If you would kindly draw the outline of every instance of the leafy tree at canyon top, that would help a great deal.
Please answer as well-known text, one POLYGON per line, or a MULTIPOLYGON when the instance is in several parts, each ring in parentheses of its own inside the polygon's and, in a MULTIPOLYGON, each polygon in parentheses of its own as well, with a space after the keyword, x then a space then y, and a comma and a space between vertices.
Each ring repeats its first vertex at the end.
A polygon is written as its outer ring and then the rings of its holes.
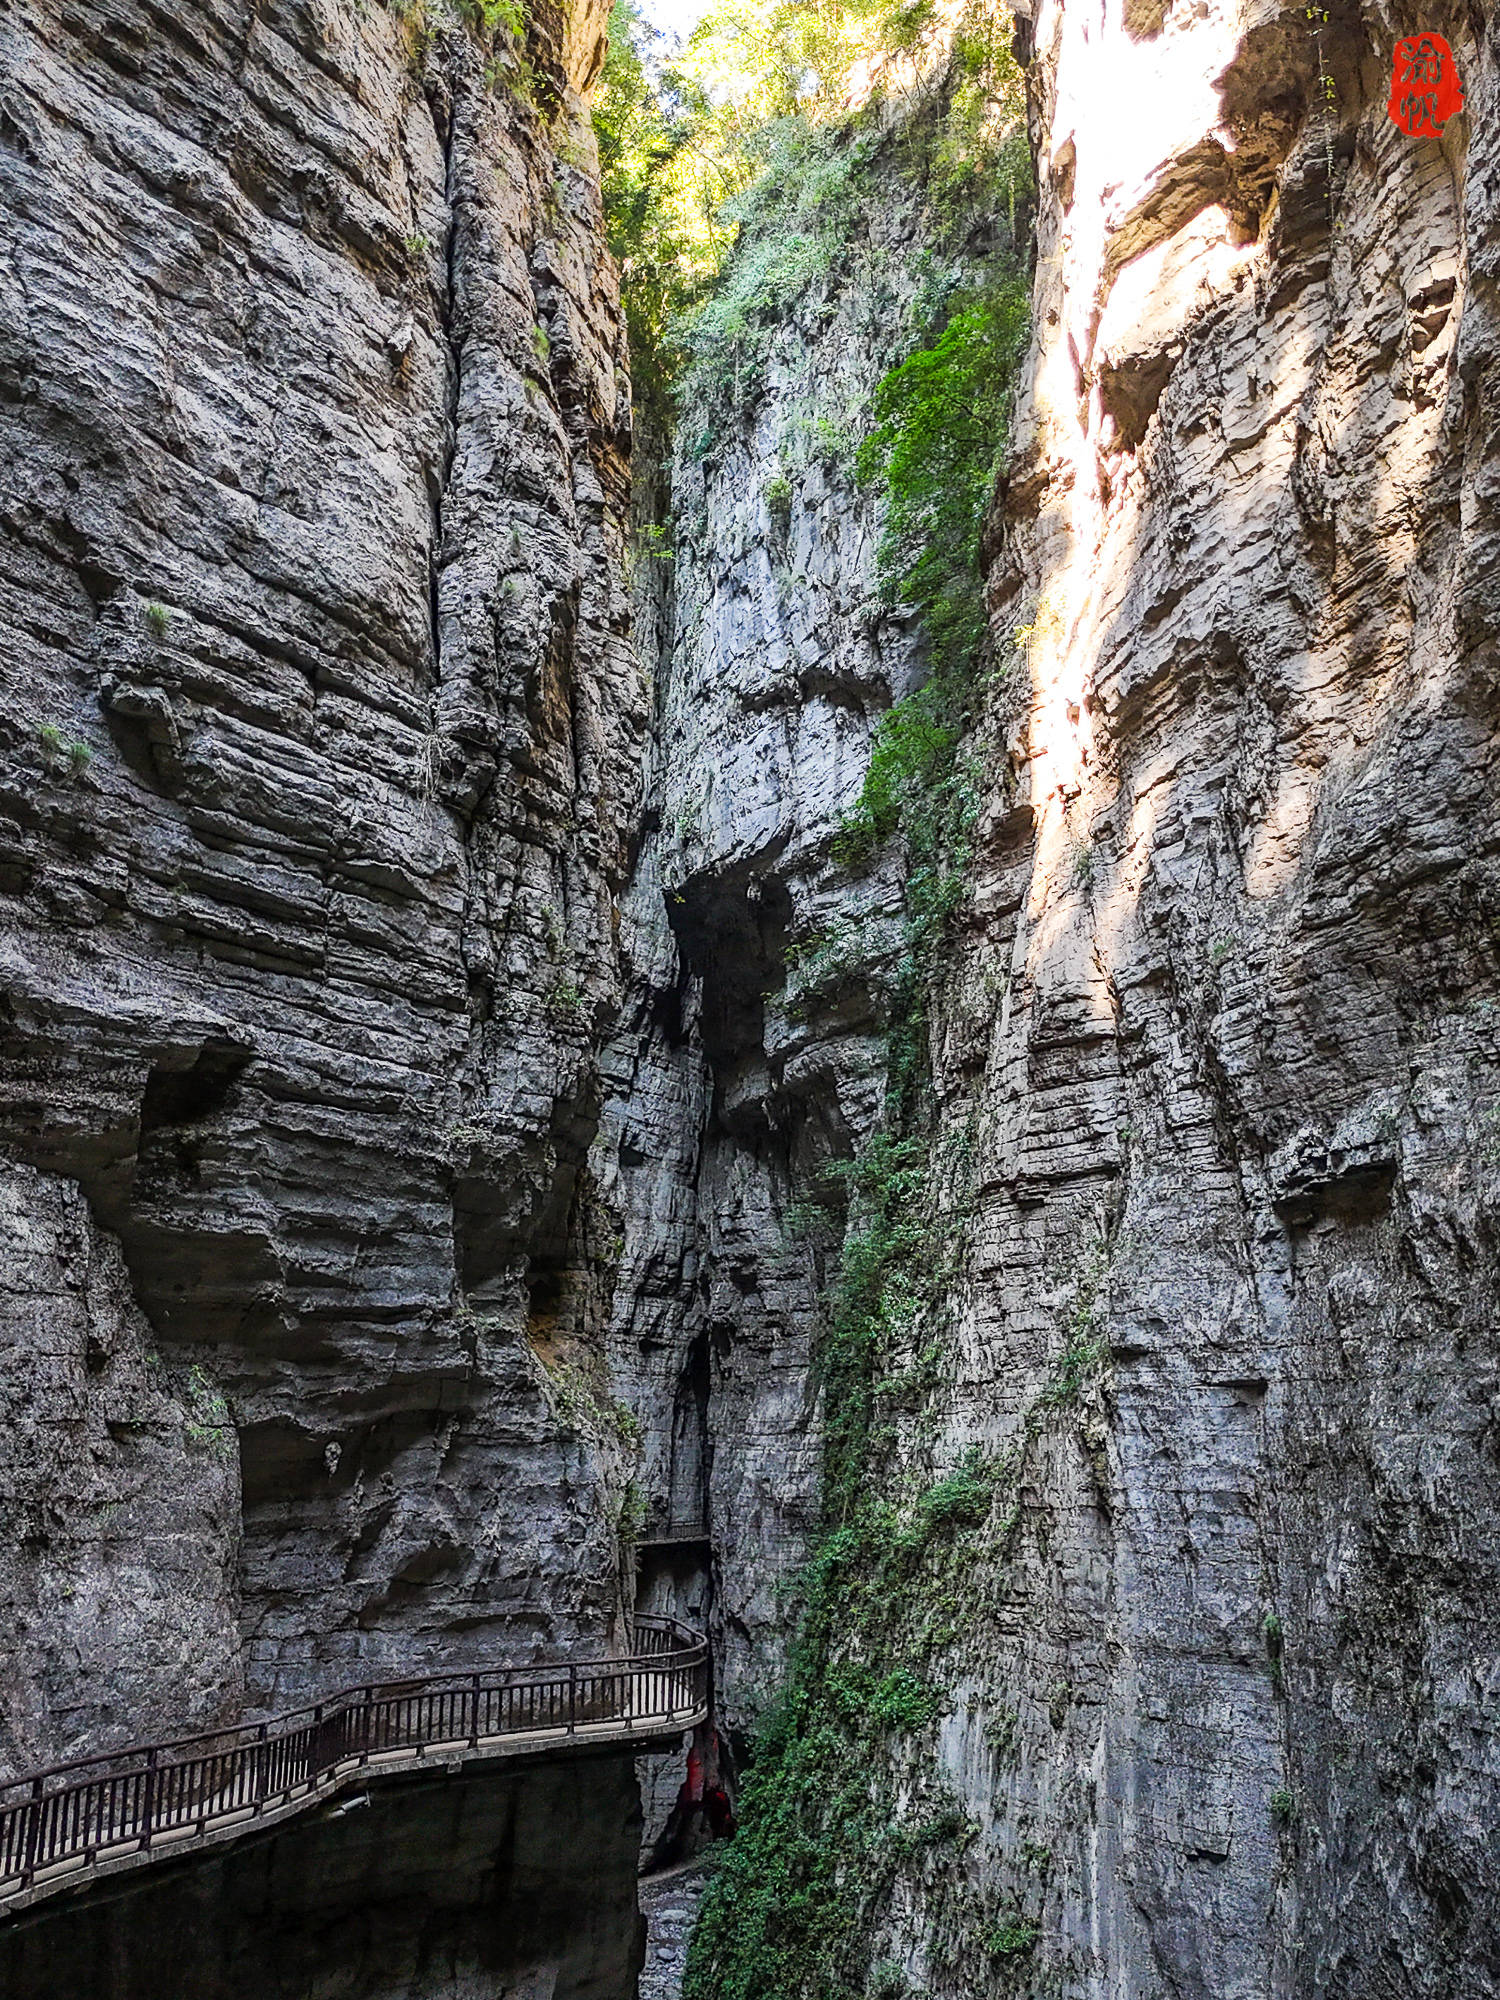
POLYGON ((910 113, 925 93, 941 111, 925 132, 926 152, 920 166, 939 225, 983 204, 1006 203, 1014 220, 1016 193, 1028 180, 1020 74, 1009 50, 1009 14, 978 0, 951 31, 938 35, 934 0, 717 0, 681 49, 673 49, 631 0, 616 0, 610 18, 609 49, 595 107, 610 245, 621 265, 634 368, 639 377, 675 381, 693 361, 710 365, 757 320, 781 310, 836 249, 853 177, 879 137, 881 100, 888 91, 905 97, 910 113))

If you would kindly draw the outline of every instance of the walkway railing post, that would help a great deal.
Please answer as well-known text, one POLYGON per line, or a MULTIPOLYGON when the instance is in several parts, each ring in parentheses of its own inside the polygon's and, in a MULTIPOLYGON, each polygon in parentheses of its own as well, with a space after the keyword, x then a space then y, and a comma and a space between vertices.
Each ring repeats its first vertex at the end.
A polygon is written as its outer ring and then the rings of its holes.
POLYGON ((148 1749, 143 1792, 141 1849, 148 1851, 151 1847, 154 1828, 157 1752, 156 1747, 148 1749))
POLYGON ((569 1679, 568 1728, 569 1734, 574 1734, 576 1727, 576 1696, 577 1674, 576 1665, 570 1664, 568 1671, 569 1679))
POLYGON ((471 1677, 471 1698, 472 1706, 469 1742, 471 1748, 477 1747, 480 1734, 479 1720, 480 1706, 480 1674, 476 1671, 471 1677))
POLYGON ((255 1815, 259 1816, 262 1811, 267 1790, 268 1774, 268 1752, 266 1748, 268 1737, 267 1721, 262 1720, 258 1726, 256 1739, 254 1792, 253 1801, 255 1815))
POLYGON ((42 1776, 37 1776, 33 1781, 29 1805, 26 1842, 26 1859, 25 1876, 28 1881, 37 1867, 41 1832, 43 1784, 42 1776))

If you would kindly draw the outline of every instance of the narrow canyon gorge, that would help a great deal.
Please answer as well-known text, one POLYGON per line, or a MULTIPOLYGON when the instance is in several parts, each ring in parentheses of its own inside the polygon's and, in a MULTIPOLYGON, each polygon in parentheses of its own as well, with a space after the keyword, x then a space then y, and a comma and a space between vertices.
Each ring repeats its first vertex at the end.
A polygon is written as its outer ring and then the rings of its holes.
POLYGON ((1235 0, 729 0, 667 58, 625 0, 0 0, 0 4, 0 1996, 33 2000, 1481 2000, 1500 1995, 1500 35, 1489 6, 1235 0), (1402 130, 1391 85, 1409 37, 1463 87, 1439 130, 1402 130), (738 1824, 676 1839, 689 1746, 738 1824), (75 1765, 145 1777, 62 1821, 75 1765), (197 1766, 192 1799, 167 1777, 203 1731, 241 1762, 197 1766))

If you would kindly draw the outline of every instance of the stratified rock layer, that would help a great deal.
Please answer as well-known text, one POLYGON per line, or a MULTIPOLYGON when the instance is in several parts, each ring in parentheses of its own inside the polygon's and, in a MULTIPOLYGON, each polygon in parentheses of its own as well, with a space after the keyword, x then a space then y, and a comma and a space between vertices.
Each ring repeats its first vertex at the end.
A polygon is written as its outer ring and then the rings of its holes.
MULTIPOLYGON (((883 1363, 896 1373, 938 1336, 940 1387, 891 1419, 888 1459, 909 1492, 965 1463, 993 1481, 994 1506, 945 1614, 962 1635, 931 1667, 948 1707, 932 1738, 881 1739, 891 1797, 946 1802, 963 1837, 861 1917, 885 1983, 943 2000, 1025 1991, 1107 2000, 1500 1993, 1496 1340, 1500 983, 1497 979, 1495 247, 1500 190, 1492 29, 1450 10, 1423 19, 1458 51, 1468 107, 1439 140, 1408 140, 1385 116, 1395 18, 1201 6, 1086 14, 1051 1, 1022 22, 1041 186, 1033 344, 986 553, 994 657, 969 755, 986 787, 967 889, 933 1003, 933 1178, 958 1276, 883 1363)), ((838 375, 839 334, 798 306, 787 321, 787 369, 748 399, 726 478, 693 526, 694 438, 682 442, 676 636, 665 692, 658 871, 672 928, 631 949, 656 991, 657 1049, 689 1022, 693 1062, 638 1061, 623 1121, 630 1244, 615 1331, 661 1373, 650 1499, 675 1495, 682 1437, 701 1426, 730 1711, 773 1664, 794 1610, 774 1594, 812 1517, 816 1272, 788 1285, 797 1206, 819 1157, 855 1145, 879 1109, 878 989, 848 966, 871 938, 862 896, 817 847, 850 797, 824 700, 876 706, 861 669, 808 678, 797 646, 799 591, 775 588, 780 555, 813 519, 831 525, 787 565, 829 595, 807 630, 837 652, 840 596, 860 572, 852 498, 815 517, 778 485, 777 418, 838 375), (787 1017, 774 948, 806 936, 815 897, 821 962, 844 968, 787 1017), (822 1062, 815 1144, 800 1145, 795 1080, 822 1062), (670 1320, 708 1335, 696 1376, 660 1330, 670 1320)))
POLYGON ((644 1534, 702 1526, 713 1543, 712 1579, 699 1550, 644 1550, 644 1603, 697 1616, 711 1607, 722 1719, 738 1729, 782 1674, 791 1620, 782 1588, 805 1554, 817 1519, 821 1429, 812 1356, 828 1269, 825 1234, 806 1228, 810 1192, 829 1197, 823 1169, 852 1155, 880 1119, 885 1090, 887 982, 901 904, 894 856, 855 882, 829 858, 841 819, 859 795, 877 721, 922 672, 910 614, 881 600, 878 497, 854 479, 853 443, 880 377, 909 347, 923 208, 889 135, 856 171, 857 218, 827 271, 769 334, 762 386, 740 401, 695 374, 687 388, 672 471, 672 579, 664 610, 647 607, 637 626, 664 632, 647 777, 647 831, 622 913, 630 982, 626 1021, 604 1060, 614 1089, 600 1133, 598 1176, 625 1220, 610 1339, 613 1379, 642 1416, 644 1534))
MULTIPOLYGON (((1458 50, 1470 109, 1437 140, 1407 140, 1384 115, 1394 21, 1197 7, 1100 24, 1049 3, 1033 26, 1041 189, 1034 351, 989 574, 995 632, 1019 631, 1020 657, 986 724, 995 778, 934 1059, 947 1123, 977 1120, 967 1275, 952 1304, 959 1361, 944 1449, 1015 1450, 1019 1517, 1002 1566, 974 1579, 974 1627, 955 1659, 960 1704, 942 1732, 942 1768, 983 1830, 967 1866, 1037 1925, 1031 1973, 1079 1996, 1476 1995, 1500 1991, 1494 1838, 1500 1815, 1496 1412, 1497 978, 1495 343, 1496 138, 1493 52, 1458 15, 1431 18, 1458 50)), ((921 1981, 921 1915, 896 1933, 921 1981)))
MULTIPOLYGON (((114 1721, 159 1736, 238 1683, 221 1649, 224 1610, 242 1593, 249 1696, 265 1704, 367 1673, 606 1641, 617 1610, 618 1433, 588 1360, 600 1243, 581 1169, 598 1115, 594 1044, 618 1003, 612 904, 635 806, 641 715, 617 572, 629 416, 614 276, 603 254, 589 131, 578 91, 599 59, 601 15, 532 9, 528 47, 448 13, 351 6, 60 7, 35 0, 0 25, 0 417, 3 775, 0 779, 0 1141, 49 1177, 51 1213, 75 1215, 74 1185, 124 1256, 120 1325, 150 1320, 164 1365, 227 1400, 243 1479, 243 1574, 224 1575, 235 1515, 136 1368, 139 1434, 95 1478, 127 1484, 144 1519, 175 1510, 220 1593, 201 1674, 166 1692, 175 1638, 114 1721)), ((100 1646, 165 1635, 114 1622, 106 1591, 80 1667, 49 1670, 50 1738, 7 1630, 0 1682, 27 1754, 74 1743, 100 1646)), ((54 1471, 29 1419, 7 1429, 7 1505, 55 1563, 54 1471)))
POLYGON ((199 1371, 168 1367, 134 1303, 118 1246, 98 1232, 76 1185, 13 1163, 0 1163, 0 1425, 6 1445, 0 1485, 0 1628, 5 1634, 7 1676, 0 1730, 0 1759, 11 1769, 44 1762, 48 1756, 131 1743, 157 1716, 201 1727, 238 1715, 243 1693, 238 1594, 240 1499, 236 1440, 225 1405, 199 1371))

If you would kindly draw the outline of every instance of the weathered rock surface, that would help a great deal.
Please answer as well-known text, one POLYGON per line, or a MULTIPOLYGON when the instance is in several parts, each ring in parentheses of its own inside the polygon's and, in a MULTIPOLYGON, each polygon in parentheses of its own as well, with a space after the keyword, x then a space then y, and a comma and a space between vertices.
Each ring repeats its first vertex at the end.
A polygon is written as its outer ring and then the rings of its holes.
POLYGON ((692 1866, 641 1884, 640 1901, 647 1928, 646 1953, 639 1984, 640 2000, 676 2000, 681 1991, 689 1939, 707 1879, 702 1866, 692 1866))
POLYGON ((712 1534, 713 1578, 683 1549, 644 1552, 643 1605, 691 1614, 711 1604, 723 1717, 737 1728, 780 1677, 790 1626, 781 1588, 806 1551, 818 1504, 819 1422, 811 1359, 826 1261, 797 1215, 828 1160, 847 1158, 878 1120, 885 1090, 884 975, 900 902, 894 860, 857 883, 829 862, 829 845, 862 784, 875 723, 921 672, 909 618, 881 604, 877 575, 878 501, 853 480, 851 439, 880 377, 908 344, 919 204, 893 164, 874 164, 853 243, 771 338, 761 393, 741 406, 720 397, 681 414, 672 477, 674 556, 665 610, 639 619, 664 631, 647 774, 647 832, 624 905, 622 935, 631 978, 625 1024, 605 1058, 614 1091, 600 1131, 597 1174, 625 1222, 610 1340, 613 1380, 642 1418, 644 1532, 703 1523, 712 1534), (715 442, 708 462, 692 448, 701 424, 715 442))
POLYGON ((243 1692, 239 1617, 240 1494, 236 1438, 225 1407, 200 1374, 165 1364, 135 1303, 117 1246, 96 1229, 77 1185, 8 1162, 0 1166, 0 1611, 6 1698, 0 1722, 0 1759, 11 1770, 57 1755, 133 1742, 148 1718, 164 1735, 238 1714, 243 1692))
MULTIPOLYGON (((578 90, 598 60, 601 12, 531 9, 528 98, 513 41, 450 13, 348 5, 58 7, 34 0, 0 22, 0 316, 4 769, 0 784, 0 1140, 18 1158, 83 1191, 171 1368, 227 1398, 242 1467, 245 1675, 252 1700, 270 1704, 366 1672, 607 1640, 618 1611, 619 1436, 589 1357, 606 1247, 581 1172, 598 1113, 594 1041, 618 1005, 613 905, 633 816, 642 717, 618 568, 629 420, 619 316, 578 90)), ((131 1461, 145 1507, 180 1510, 208 1575, 222 1575, 229 1520, 202 1505, 204 1472, 172 1435, 131 1461)), ((12 1505, 37 1517, 53 1480, 39 1434, 22 1446, 12 1505)), ((49 1683, 59 1749, 93 1696, 57 1659, 49 1683)), ((31 1753, 41 1747, 21 1664, 3 1670, 31 1753)), ((135 1732, 168 1720, 144 1664, 135 1732)))
MULTIPOLYGON (((853 876, 829 855, 882 711, 921 671, 920 640, 875 602, 876 513, 837 444, 902 346, 919 229, 894 191, 867 218, 872 254, 835 266, 773 340, 751 414, 676 465, 674 581, 645 593, 664 636, 649 742, 620 565, 629 416, 620 332, 577 95, 597 57, 599 13, 531 10, 532 103, 508 38, 341 4, 153 11, 25 0, 0 20, 0 952, 0 1140, 6 1152, 0 1684, 10 1764, 273 1702, 366 1673, 607 1641, 621 1608, 620 1529, 644 1514, 643 1601, 713 1620, 724 1720, 740 1726, 784 1664, 793 1571, 816 1518, 819 1410, 812 1356, 829 1256, 798 1210, 880 1118, 900 857, 853 876)), ((1495 67, 1491 21, 1440 9, 1469 98, 1441 142, 1405 140, 1383 116, 1393 18, 1201 4, 1091 16, 1046 0, 1027 21, 1041 190, 1034 343, 988 549, 992 631, 1012 655, 975 738, 989 792, 933 1034, 940 1194, 965 1227, 942 1322, 945 1380, 894 1448, 913 1474, 940 1475, 977 1447, 1017 1504, 970 1571, 936 1770, 973 1840, 872 1918, 871 1949, 932 2000, 1023 1989, 1100 2000, 1497 1993, 1497 1045, 1495 67), (1013 1920, 1005 1953, 943 1928, 963 1899, 1013 1920)), ((595 1795, 537 1775, 500 1798, 458 1780, 149 1885, 82 1926, 13 1940, 16 1992, 86 1989, 197 1895, 179 1990, 383 1995, 627 1993, 634 1974, 628 1781, 595 1795), (575 1865, 609 1885, 591 1917, 564 1884, 556 1940, 501 1946, 493 1926, 575 1865), (257 1959, 271 1896, 306 1915, 257 1959)))
MULTIPOLYGON (((948 1378, 898 1448, 913 1474, 942 1475, 974 1447, 1004 1473, 1018 1511, 968 1576, 935 1772, 977 1834, 952 1865, 872 1918, 871 1952, 932 2000, 1011 1990, 1141 2000, 1500 1992, 1495 1862, 1500 1785, 1495 1309, 1497 1282, 1496 650, 1494 25, 1450 10, 1428 20, 1458 51, 1469 107, 1439 142, 1406 140, 1384 115, 1395 19, 1197 6, 1089 18, 1051 0, 1027 20, 1041 186, 1034 344, 989 545, 992 627, 1005 660, 976 740, 989 794, 932 1039, 944 1204, 964 1220, 960 1273, 941 1314, 948 1378), (966 1896, 1005 1948, 951 1929, 966 1896)), ((779 945, 858 914, 862 887, 838 881, 818 846, 857 781, 868 718, 900 681, 852 638, 869 522, 839 493, 835 543, 799 488, 784 526, 763 503, 787 409, 837 371, 837 346, 801 323, 699 518, 683 474, 674 651, 660 696, 661 822, 634 897, 666 895, 672 938, 639 913, 629 946, 647 987, 619 1120, 627 1252, 615 1317, 616 1367, 656 1401, 646 1458, 653 1511, 708 1502, 729 1715, 776 1661, 789 1616, 773 1593, 804 1542, 816 1479, 808 1357, 818 1278, 781 1245, 808 1165, 858 1139, 879 1107, 878 1000, 821 992, 798 1024, 771 969, 779 945)))
MULTIPOLYGON (((1041 200, 1034 350, 990 571, 994 629, 1026 635, 985 730, 995 780, 934 1058, 948 1129, 974 1128, 966 1273, 950 1304, 958 1362, 936 1464, 971 1444, 1015 1458, 1019 1520, 991 1572, 977 1575, 940 1760, 980 1832, 967 1875, 1037 1926, 1021 1962, 1030 1989, 1099 1996, 1475 1995, 1500 1991, 1494 1847, 1500 1812, 1497 1718, 1496 1181, 1496 604, 1493 26, 1434 16, 1459 53, 1470 110, 1437 141, 1408 141, 1385 118, 1393 20, 1205 7, 1101 24, 1049 3, 1034 24, 1041 200)), ((972 1991, 934 1968, 926 1912, 895 1915, 887 1942, 924 1992, 972 1991)))

